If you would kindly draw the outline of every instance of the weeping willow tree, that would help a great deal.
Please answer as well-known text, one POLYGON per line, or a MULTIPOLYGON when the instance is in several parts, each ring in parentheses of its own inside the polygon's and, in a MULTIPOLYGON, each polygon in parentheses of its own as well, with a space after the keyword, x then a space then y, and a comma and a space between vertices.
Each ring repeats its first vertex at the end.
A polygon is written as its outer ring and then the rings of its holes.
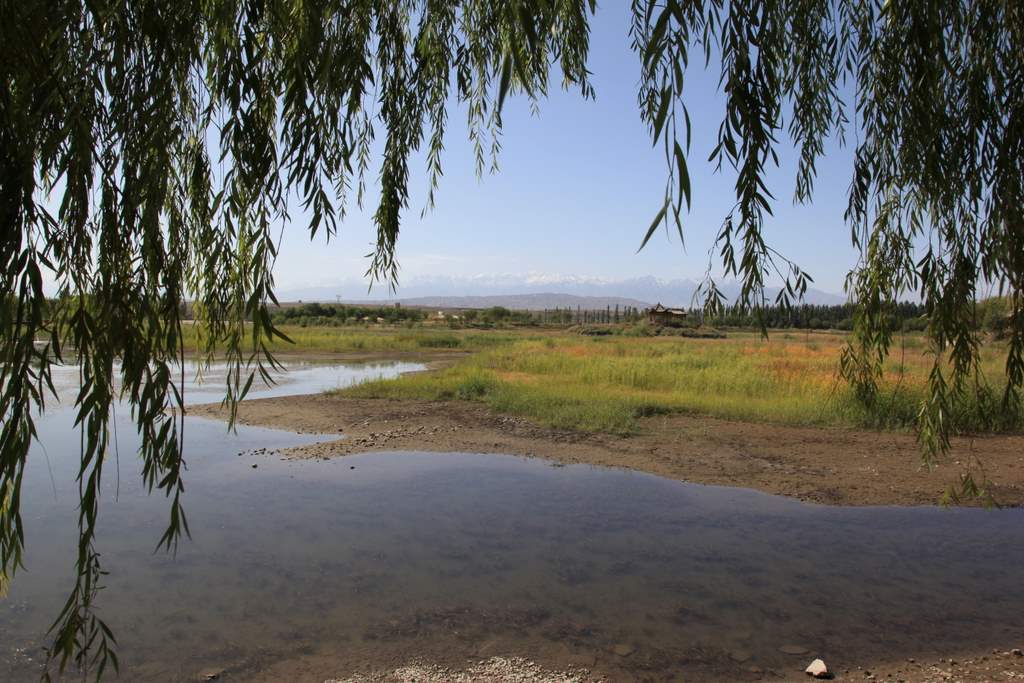
MULTIPOLYGON (((226 355, 231 367, 224 398, 233 411, 255 377, 273 372, 273 267, 281 230, 302 230, 324 239, 335 233, 370 182, 375 183, 376 248, 370 257, 369 276, 393 282, 399 272, 394 250, 409 196, 410 159, 425 159, 429 207, 439 183, 449 107, 460 102, 479 173, 491 166, 500 146, 502 105, 509 95, 542 101, 552 83, 594 97, 586 65, 593 0, 0 0, 0 417, 0 586, 21 567, 26 540, 19 512, 21 485, 39 411, 52 393, 51 365, 77 363, 82 385, 74 403, 81 437, 76 582, 54 627, 49 670, 69 666, 99 674, 116 661, 113 636, 94 608, 102 575, 95 537, 113 404, 125 401, 139 430, 144 483, 169 498, 170 520, 159 546, 172 549, 189 529, 183 509, 182 399, 175 382, 183 352, 181 303, 194 300, 206 360, 226 355), (302 226, 288 214, 303 208, 302 226)), ((877 401, 884 360, 893 341, 885 312, 900 296, 919 295, 929 310, 928 338, 934 361, 917 427, 926 457, 947 449, 955 397, 983 388, 974 302, 981 288, 998 287, 1010 301, 1003 408, 1016 410, 1024 377, 1024 196, 1024 4, 1011 0, 881 2, 877 0, 633 0, 630 33, 638 60, 638 112, 666 160, 664 197, 640 243, 662 228, 682 232, 690 198, 691 129, 685 86, 691 58, 720 70, 723 110, 710 163, 735 176, 735 205, 721 226, 713 255, 717 270, 742 282, 740 303, 756 312, 766 305, 765 283, 779 277, 786 283, 774 304, 788 305, 806 290, 810 277, 762 237, 775 202, 764 180, 784 144, 798 149, 794 201, 812 200, 816 163, 830 139, 845 139, 855 150, 845 217, 860 258, 847 283, 858 313, 840 368, 863 403, 877 401)), ((725 301, 710 277, 702 290, 709 310, 725 301)))

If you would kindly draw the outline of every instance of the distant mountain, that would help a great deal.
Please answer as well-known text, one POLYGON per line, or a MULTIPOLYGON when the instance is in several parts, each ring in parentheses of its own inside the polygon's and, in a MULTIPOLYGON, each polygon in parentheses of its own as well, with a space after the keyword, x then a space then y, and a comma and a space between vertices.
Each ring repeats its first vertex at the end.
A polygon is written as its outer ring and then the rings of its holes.
MULTIPOLYGON (((575 309, 596 310, 618 307, 622 308, 631 307, 642 309, 650 307, 650 303, 623 297, 582 296, 557 293, 537 293, 535 294, 501 295, 455 296, 400 297, 390 300, 403 305, 443 309, 455 308, 460 309, 480 309, 500 306, 515 310, 575 309)), ((355 300, 349 301, 343 299, 342 303, 364 304, 368 303, 379 304, 380 300, 355 300)))
MULTIPOLYGON (((410 278, 401 281, 398 291, 393 293, 381 284, 368 291, 365 281, 349 280, 326 286, 287 290, 278 293, 280 300, 405 302, 412 306, 414 299, 432 300, 471 297, 520 297, 536 295, 540 297, 562 296, 607 299, 612 303, 590 303, 592 307, 603 308, 618 300, 620 304, 641 306, 644 301, 651 304, 660 302, 668 306, 688 307, 695 304, 694 297, 698 283, 689 279, 666 280, 653 277, 613 279, 574 276, 529 274, 525 275, 490 275, 470 277, 441 276, 410 278), (635 303, 624 304, 625 299, 635 303)), ((833 305, 845 303, 847 297, 809 288, 804 303, 833 305)), ((720 290, 730 299, 734 299, 740 292, 739 282, 718 282, 720 290)), ((538 308, 575 306, 575 304, 549 303, 538 308)), ((778 293, 778 288, 768 288, 767 294, 771 300, 778 293)), ((527 306, 497 304, 512 308, 527 308, 527 306)), ((427 302, 415 305, 436 306, 440 304, 427 302)))

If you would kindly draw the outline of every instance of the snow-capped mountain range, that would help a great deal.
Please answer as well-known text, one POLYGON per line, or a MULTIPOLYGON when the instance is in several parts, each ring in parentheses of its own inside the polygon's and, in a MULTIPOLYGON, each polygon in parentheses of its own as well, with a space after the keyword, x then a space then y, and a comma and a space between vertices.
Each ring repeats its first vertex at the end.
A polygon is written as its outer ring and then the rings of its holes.
MULTIPOLYGON (((589 307, 602 308, 615 305, 640 307, 660 302, 666 305, 686 307, 693 305, 698 283, 690 279, 667 280, 653 277, 614 279, 568 275, 529 274, 525 275, 485 275, 468 277, 446 276, 410 277, 401 281, 393 293, 386 284, 376 284, 369 290, 365 280, 348 279, 325 285, 282 289, 277 295, 280 301, 363 302, 400 302, 410 305, 477 308, 501 305, 511 308, 528 309, 589 307)), ((810 288, 803 301, 813 304, 845 304, 846 297, 810 288)), ((739 294, 739 282, 718 282, 719 289, 730 299, 739 294)), ((779 288, 768 288, 768 295, 773 298, 779 288)))

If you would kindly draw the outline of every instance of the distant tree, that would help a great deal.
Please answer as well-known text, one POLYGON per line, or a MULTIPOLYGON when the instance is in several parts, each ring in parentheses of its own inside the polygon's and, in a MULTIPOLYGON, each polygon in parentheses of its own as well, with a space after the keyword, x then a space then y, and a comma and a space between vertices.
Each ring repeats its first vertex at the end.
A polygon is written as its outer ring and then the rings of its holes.
POLYGON ((513 317, 513 312, 507 308, 500 306, 495 306, 481 311, 480 317, 484 320, 490 322, 501 322, 509 320, 513 317))

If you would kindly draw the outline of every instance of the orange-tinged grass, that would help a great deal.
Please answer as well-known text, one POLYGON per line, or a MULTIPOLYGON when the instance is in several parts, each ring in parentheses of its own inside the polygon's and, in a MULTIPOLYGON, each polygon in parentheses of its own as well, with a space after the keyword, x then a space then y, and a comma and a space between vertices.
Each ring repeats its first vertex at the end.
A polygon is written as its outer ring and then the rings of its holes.
POLYGON ((501 381, 511 383, 524 383, 531 384, 539 382, 542 378, 537 375, 522 372, 508 371, 497 371, 493 374, 501 381))
MULTIPOLYGON (((785 338, 777 333, 765 340, 755 334, 740 334, 728 339, 609 337, 582 340, 579 336, 567 334, 515 339, 473 355, 442 371, 371 383, 345 391, 351 395, 400 397, 461 398, 484 401, 499 410, 524 415, 550 424, 587 430, 627 432, 636 428, 637 417, 664 412, 690 412, 729 418, 789 423, 907 428, 914 420, 932 362, 924 344, 915 343, 913 348, 895 348, 880 380, 880 402, 871 408, 861 405, 838 375, 839 359, 846 340, 840 335, 803 333, 785 338)), ((984 373, 998 386, 1005 351, 995 347, 985 349, 984 373)), ((967 416, 975 408, 967 404, 962 411, 967 416)), ((1009 423, 1024 424, 1018 416, 1009 423)))

